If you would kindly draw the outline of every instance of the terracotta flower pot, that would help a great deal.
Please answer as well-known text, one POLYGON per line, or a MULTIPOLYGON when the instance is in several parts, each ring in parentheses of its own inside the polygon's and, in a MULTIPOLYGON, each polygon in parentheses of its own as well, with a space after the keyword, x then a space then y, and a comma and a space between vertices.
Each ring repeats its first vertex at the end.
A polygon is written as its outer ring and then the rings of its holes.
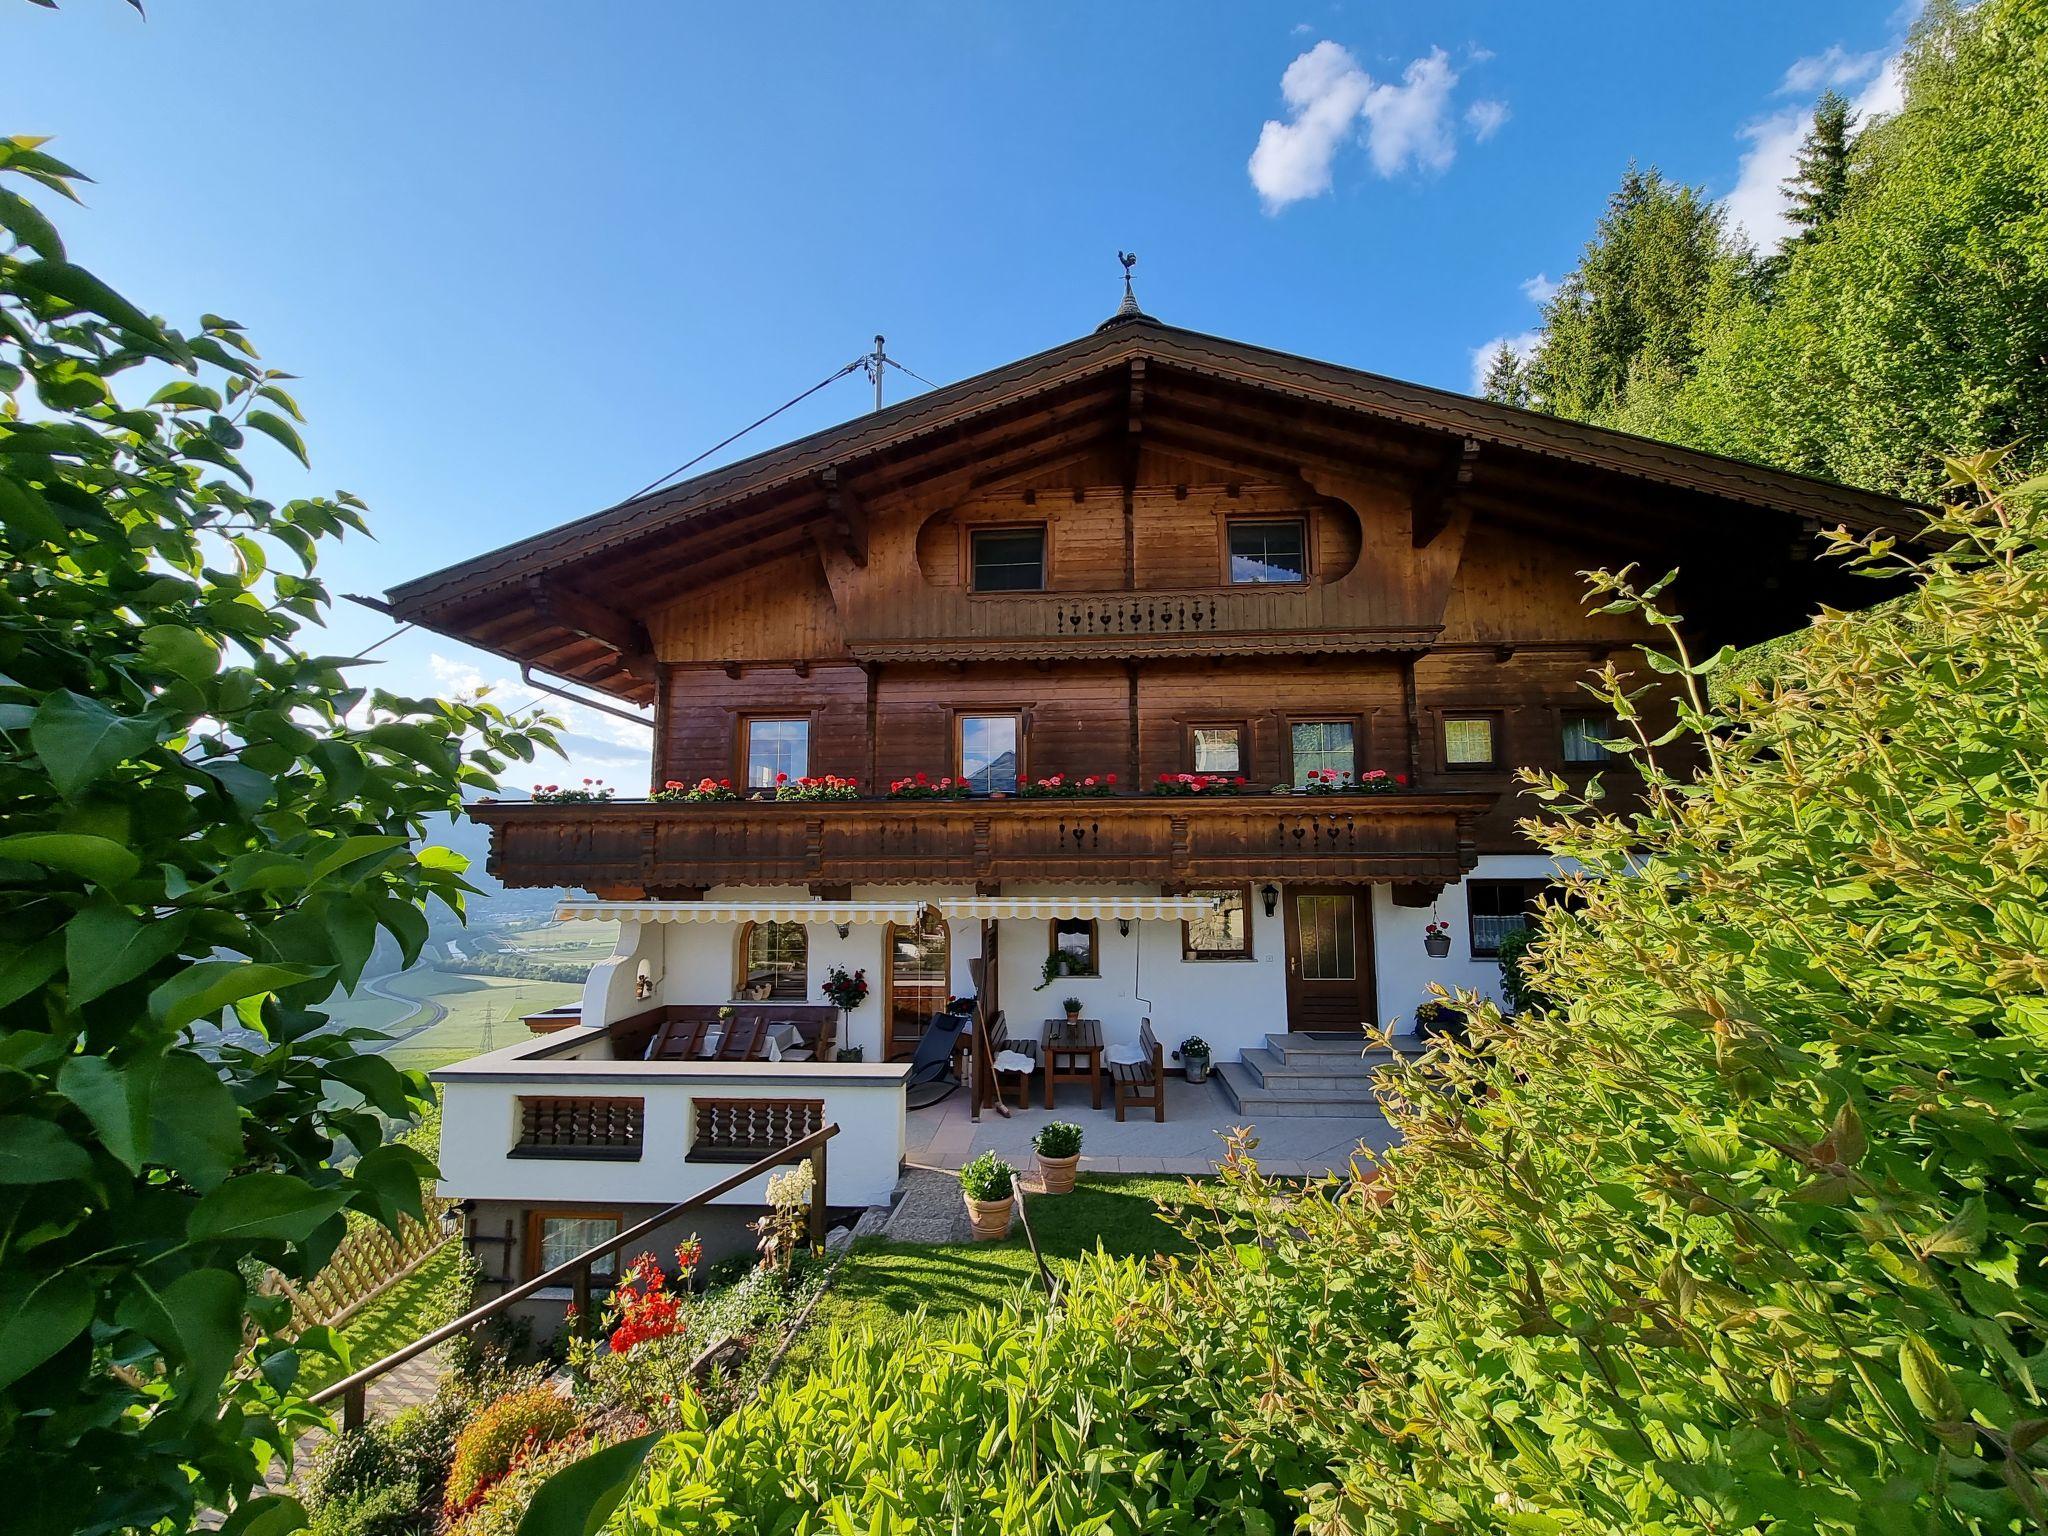
POLYGON ((1036 1157, 1045 1193, 1049 1195, 1058 1195, 1072 1192, 1075 1186, 1077 1165, 1079 1160, 1079 1153, 1063 1157, 1049 1157, 1042 1153, 1037 1153, 1036 1157))
POLYGON ((1011 1200, 979 1201, 963 1195, 970 1219, 973 1238, 978 1241, 993 1241, 1005 1239, 1011 1230, 1014 1210, 1011 1200))

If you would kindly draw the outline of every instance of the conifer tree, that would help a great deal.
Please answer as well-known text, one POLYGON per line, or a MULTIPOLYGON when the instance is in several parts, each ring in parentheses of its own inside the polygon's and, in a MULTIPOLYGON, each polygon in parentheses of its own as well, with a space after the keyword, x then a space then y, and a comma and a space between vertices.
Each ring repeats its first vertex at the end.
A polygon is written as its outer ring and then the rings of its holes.
POLYGON ((1527 368, 1510 344, 1503 339, 1492 356, 1482 390, 1485 399, 1499 403, 1526 408, 1532 402, 1527 368))
POLYGON ((1798 154, 1796 172, 1781 183, 1788 200, 1787 216, 1798 232, 1791 239, 1796 242, 1808 241, 1839 214, 1847 198, 1853 128, 1848 101, 1831 89, 1818 98, 1811 127, 1798 154))

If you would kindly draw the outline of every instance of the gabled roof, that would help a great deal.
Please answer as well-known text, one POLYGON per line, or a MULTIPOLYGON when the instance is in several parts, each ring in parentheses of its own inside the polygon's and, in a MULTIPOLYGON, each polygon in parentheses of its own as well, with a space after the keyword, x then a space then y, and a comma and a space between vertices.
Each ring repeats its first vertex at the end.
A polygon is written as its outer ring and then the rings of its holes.
MULTIPOLYGON (((1182 387, 1204 412, 1204 431, 1228 431, 1234 400, 1267 399, 1332 432, 1370 434, 1383 445, 1397 440, 1427 458, 1471 444, 1525 465, 1549 464, 1583 488, 1622 480, 1668 487, 1684 512, 1704 511, 1707 504, 1781 514, 1805 524, 1911 532, 1920 521, 1911 506, 1884 495, 1171 326, 1136 313, 1073 341, 829 428, 394 587, 388 597, 394 615, 555 670, 578 639, 573 626, 510 635, 511 610, 543 579, 631 605, 620 585, 640 573, 639 562, 615 559, 625 549, 659 547, 674 558, 662 572, 704 571, 689 545, 743 560, 753 539, 781 535, 825 515, 820 476, 839 484, 909 457, 931 471, 992 458, 1005 413, 1063 411, 1071 417, 1123 410, 1132 363, 1146 363, 1148 398, 1182 387)), ((1246 428, 1248 450, 1267 434, 1246 428)))

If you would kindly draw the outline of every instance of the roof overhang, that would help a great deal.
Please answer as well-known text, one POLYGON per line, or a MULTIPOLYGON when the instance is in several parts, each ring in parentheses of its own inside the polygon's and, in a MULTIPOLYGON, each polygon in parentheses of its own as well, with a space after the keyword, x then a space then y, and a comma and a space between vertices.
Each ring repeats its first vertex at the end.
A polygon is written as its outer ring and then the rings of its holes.
POLYGON ((651 655, 638 617, 652 607, 776 557, 851 535, 849 508, 951 484, 970 490, 1043 464, 1048 436, 1115 441, 1125 429, 1132 369, 1143 364, 1146 438, 1169 451, 1208 452, 1285 473, 1304 464, 1379 466, 1425 478, 1472 463, 1539 489, 1552 521, 1615 541, 1744 541, 1775 517, 1794 535, 1834 526, 1912 536, 1921 521, 1915 507, 1879 494, 1165 325, 1144 316, 875 412, 392 588, 391 613, 546 671, 643 703, 655 693, 651 655), (1656 507, 1642 505, 1644 484, 1661 488, 1656 507))

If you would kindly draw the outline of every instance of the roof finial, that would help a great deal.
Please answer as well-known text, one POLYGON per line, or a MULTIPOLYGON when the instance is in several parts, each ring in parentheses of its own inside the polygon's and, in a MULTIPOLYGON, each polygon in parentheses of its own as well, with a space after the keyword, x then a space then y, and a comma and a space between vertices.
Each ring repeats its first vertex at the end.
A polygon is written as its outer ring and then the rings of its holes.
POLYGON ((1119 250, 1118 259, 1123 267, 1124 295, 1116 313, 1096 329, 1101 330, 1130 320, 1147 318, 1134 297, 1132 271, 1138 258, 1135 253, 1129 253, 1119 250))

